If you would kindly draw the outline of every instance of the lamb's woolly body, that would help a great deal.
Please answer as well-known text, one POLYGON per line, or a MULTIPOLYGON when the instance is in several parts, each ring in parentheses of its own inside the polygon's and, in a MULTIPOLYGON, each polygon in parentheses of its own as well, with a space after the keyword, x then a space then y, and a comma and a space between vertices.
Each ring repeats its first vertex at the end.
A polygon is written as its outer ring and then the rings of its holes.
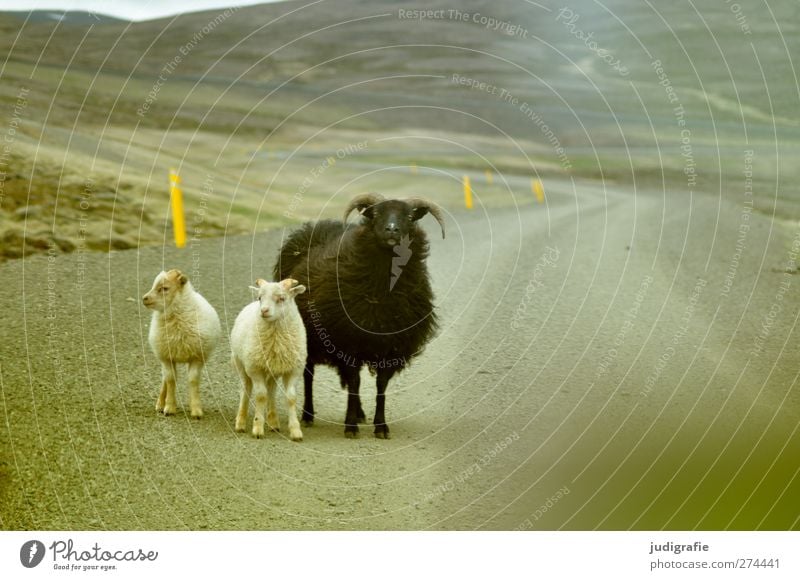
POLYGON ((143 298, 144 306, 154 309, 149 330, 149 341, 151 348, 162 364, 162 385, 155 409, 167 415, 174 414, 177 409, 176 392, 177 364, 187 362, 191 417, 200 418, 203 414, 200 396, 200 382, 203 366, 211 354, 221 334, 221 325, 216 311, 200 294, 195 291, 185 275, 178 270, 171 270, 157 275, 152 288, 143 298))
POLYGON ((305 287, 297 284, 296 280, 283 280, 278 283, 270 283, 258 278, 256 282, 257 300, 244 307, 237 317, 231 333, 232 360, 242 382, 242 389, 235 427, 236 432, 242 432, 246 428, 251 392, 254 396, 254 415, 252 432, 255 437, 263 437, 265 423, 271 430, 278 431, 279 427, 275 401, 275 394, 278 382, 282 381, 287 401, 290 439, 300 441, 304 437, 297 418, 295 385, 301 377, 307 354, 305 329, 294 298, 305 291, 305 287))
POLYGON ((276 321, 267 321, 259 315, 259 302, 255 301, 247 305, 237 317, 231 336, 231 345, 233 353, 242 363, 249 374, 260 370, 276 377, 302 369, 307 356, 306 341, 306 332, 297 309, 276 321))
POLYGON ((221 334, 220 322, 216 312, 210 304, 192 288, 191 283, 187 282, 181 293, 165 312, 153 311, 149 333, 149 343, 154 353, 164 362, 187 363, 194 360, 205 360, 210 356, 221 334))

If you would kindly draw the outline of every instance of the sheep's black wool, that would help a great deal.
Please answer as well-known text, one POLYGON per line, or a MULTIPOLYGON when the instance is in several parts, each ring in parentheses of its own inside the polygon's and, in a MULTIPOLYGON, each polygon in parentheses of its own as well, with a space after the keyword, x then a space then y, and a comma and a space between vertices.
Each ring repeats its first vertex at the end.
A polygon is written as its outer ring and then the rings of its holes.
POLYGON ((358 422, 365 418, 359 399, 359 370, 365 365, 376 374, 377 394, 374 422, 376 437, 389 438, 389 431, 384 414, 385 391, 391 377, 419 355, 436 331, 437 324, 426 262, 429 252, 429 244, 425 232, 415 223, 429 212, 440 223, 444 237, 443 216, 437 207, 422 199, 386 200, 377 194, 364 194, 351 200, 342 222, 329 220, 305 224, 291 235, 283 245, 274 272, 276 279, 292 278, 307 287, 307 292, 296 299, 307 330, 308 356, 304 375, 305 385, 303 420, 308 425, 314 418, 312 387, 315 364, 327 364, 337 369, 343 387, 349 390, 345 428, 345 435, 353 438, 358 432, 358 422), (346 225, 347 216, 355 208, 362 214, 360 225, 346 225))

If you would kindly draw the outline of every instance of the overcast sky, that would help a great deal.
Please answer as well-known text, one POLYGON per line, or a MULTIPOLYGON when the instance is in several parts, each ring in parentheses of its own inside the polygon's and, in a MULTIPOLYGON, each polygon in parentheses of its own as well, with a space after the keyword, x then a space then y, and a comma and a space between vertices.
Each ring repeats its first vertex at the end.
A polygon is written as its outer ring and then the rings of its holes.
POLYGON ((75 10, 100 13, 130 20, 144 20, 163 17, 185 12, 194 12, 236 5, 251 5, 277 1, 279 0, 0 0, 0 11, 24 11, 37 9, 46 10, 75 10))

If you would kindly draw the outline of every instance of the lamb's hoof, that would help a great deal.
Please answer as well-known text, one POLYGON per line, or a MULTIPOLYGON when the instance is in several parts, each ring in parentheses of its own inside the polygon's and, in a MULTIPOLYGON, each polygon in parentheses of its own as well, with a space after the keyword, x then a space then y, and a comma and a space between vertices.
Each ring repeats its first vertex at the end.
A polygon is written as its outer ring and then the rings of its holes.
POLYGON ((389 427, 385 424, 375 425, 374 436, 380 439, 390 439, 389 427))
POLYGON ((259 439, 264 437, 264 431, 263 427, 254 427, 252 431, 252 435, 256 438, 259 439))
POLYGON ((162 412, 166 416, 171 416, 176 414, 176 408, 172 406, 166 405, 165 405, 162 412))
POLYGON ((345 437, 351 439, 357 438, 359 434, 359 427, 356 425, 346 425, 345 430, 345 437))
POLYGON ((297 442, 301 442, 303 439, 303 435, 301 430, 297 429, 290 432, 290 439, 293 441, 297 442))
POLYGON ((191 417, 198 420, 202 418, 203 417, 203 413, 202 409, 195 409, 191 411, 191 417))

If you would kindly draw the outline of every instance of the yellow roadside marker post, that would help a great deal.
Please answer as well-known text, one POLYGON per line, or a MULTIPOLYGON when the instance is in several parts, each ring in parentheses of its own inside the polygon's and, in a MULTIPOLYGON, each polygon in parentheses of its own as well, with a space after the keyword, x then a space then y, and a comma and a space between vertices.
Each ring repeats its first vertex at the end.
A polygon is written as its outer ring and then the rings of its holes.
POLYGON ((465 205, 467 209, 472 209, 473 205, 472 198, 472 193, 469 176, 464 175, 463 180, 463 184, 465 200, 465 205))
POLYGON ((487 184, 492 185, 493 181, 493 176, 492 172, 488 169, 486 169, 485 172, 487 184))
POLYGON ((186 237, 182 192, 179 186, 181 180, 176 170, 171 168, 170 175, 170 196, 175 244, 179 248, 185 247, 186 237))
POLYGON ((538 203, 544 203, 544 193, 543 186, 540 180, 536 179, 532 179, 532 190, 536 197, 538 203))

